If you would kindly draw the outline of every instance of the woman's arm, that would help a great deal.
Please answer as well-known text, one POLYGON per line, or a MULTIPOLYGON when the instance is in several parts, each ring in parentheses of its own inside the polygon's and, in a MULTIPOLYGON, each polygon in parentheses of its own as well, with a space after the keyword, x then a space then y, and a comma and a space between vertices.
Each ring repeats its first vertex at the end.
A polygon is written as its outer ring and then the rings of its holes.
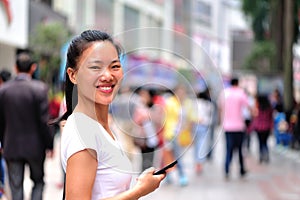
POLYGON ((93 186, 95 179, 97 167, 96 151, 92 150, 88 150, 86 149, 76 153, 69 158, 67 162, 66 175, 66 186, 65 190, 66 194, 66 199, 77 200, 90 200, 92 196, 92 192, 93 186))
MULTIPOLYGON (((67 162, 66 177, 66 199, 77 200, 91 200, 93 186, 95 179, 97 167, 96 152, 93 150, 83 150, 76 153, 69 158, 67 162)), ((155 168, 149 168, 142 173, 137 179, 136 185, 132 188, 111 198, 107 198, 106 200, 136 200, 152 192, 159 187, 161 181, 165 178, 165 174, 159 175, 153 175, 155 168)))

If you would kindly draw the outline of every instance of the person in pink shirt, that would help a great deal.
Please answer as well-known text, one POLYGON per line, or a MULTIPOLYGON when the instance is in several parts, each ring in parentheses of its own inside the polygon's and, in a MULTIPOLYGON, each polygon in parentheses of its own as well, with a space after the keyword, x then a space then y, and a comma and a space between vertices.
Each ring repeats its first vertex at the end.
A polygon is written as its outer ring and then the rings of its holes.
POLYGON ((226 88, 224 91, 224 99, 220 103, 220 112, 223 119, 223 129, 225 133, 226 141, 226 148, 225 171, 225 177, 228 178, 229 176, 230 166, 234 150, 238 150, 240 169, 240 173, 241 177, 245 176, 247 172, 245 169, 242 148, 242 144, 245 133, 245 128, 246 128, 242 110, 246 107, 248 107, 248 103, 247 96, 243 89, 238 86, 239 82, 237 78, 233 78, 231 81, 231 87, 226 88))

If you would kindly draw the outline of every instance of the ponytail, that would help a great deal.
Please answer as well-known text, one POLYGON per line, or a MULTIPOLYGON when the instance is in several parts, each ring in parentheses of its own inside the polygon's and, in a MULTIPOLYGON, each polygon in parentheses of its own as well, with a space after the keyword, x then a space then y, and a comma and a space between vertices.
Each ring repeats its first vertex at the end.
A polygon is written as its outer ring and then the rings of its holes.
POLYGON ((60 122, 61 120, 65 120, 72 114, 73 108, 73 93, 74 85, 70 80, 68 75, 66 72, 66 76, 65 79, 66 77, 65 81, 66 79, 65 86, 65 93, 66 107, 66 111, 61 117, 60 122))
MULTIPOLYGON (((66 112, 61 116, 55 119, 52 120, 47 124, 51 125, 55 125, 59 124, 60 121, 67 120, 68 117, 72 114, 73 108, 73 93, 74 85, 70 80, 68 75, 66 72, 65 81, 65 94, 66 108, 66 112)), ((77 92, 76 93, 77 95, 77 92)), ((76 99, 77 101, 77 98, 76 99)))

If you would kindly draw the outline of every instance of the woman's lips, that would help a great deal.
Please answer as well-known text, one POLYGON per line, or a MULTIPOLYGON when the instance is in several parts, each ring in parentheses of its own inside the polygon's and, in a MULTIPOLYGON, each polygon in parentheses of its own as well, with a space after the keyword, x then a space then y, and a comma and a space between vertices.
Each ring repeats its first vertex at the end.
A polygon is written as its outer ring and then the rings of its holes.
POLYGON ((96 86, 96 88, 102 92, 107 93, 111 93, 113 90, 113 85, 109 85, 111 86, 96 86))

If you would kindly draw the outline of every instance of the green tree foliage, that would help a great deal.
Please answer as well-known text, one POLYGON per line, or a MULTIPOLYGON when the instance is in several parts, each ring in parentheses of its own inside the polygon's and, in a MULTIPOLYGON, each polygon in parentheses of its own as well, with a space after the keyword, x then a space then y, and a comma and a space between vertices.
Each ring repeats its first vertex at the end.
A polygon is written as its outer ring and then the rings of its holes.
POLYGON ((250 67, 256 64, 262 64, 260 61, 264 61, 263 64, 269 64, 270 65, 269 69, 274 72, 275 71, 282 75, 284 82, 284 105, 285 111, 290 111, 293 106, 293 64, 293 44, 298 41, 299 33, 299 25, 298 18, 300 0, 242 0, 242 8, 245 14, 249 17, 255 37, 255 47, 246 62, 245 66, 250 67), (268 43, 272 43, 275 48, 275 56, 272 56, 268 50, 268 45, 264 45, 267 43, 260 43, 264 41, 268 43), (269 59, 269 61, 265 60, 269 59))
MULTIPOLYGON (((285 50, 285 42, 291 37, 293 42, 297 42, 299 34, 298 9, 299 11, 300 0, 289 0, 293 5, 293 9, 289 11, 283 10, 287 5, 287 0, 242 0, 242 9, 247 17, 252 27, 256 44, 254 45, 257 46, 262 45, 262 47, 252 49, 255 51, 265 47, 264 41, 267 41, 269 43, 274 43, 275 49, 275 56, 269 61, 270 65, 270 69, 276 71, 283 71, 284 66, 285 50), (285 19, 287 15, 286 12, 293 13, 293 22, 294 24, 293 29, 293 33, 290 35, 286 35, 285 30, 286 28, 284 19, 285 19)), ((252 52, 250 56, 247 60, 247 62, 252 61, 249 59, 262 59, 260 54, 265 52, 252 52), (253 55, 257 55, 260 57, 257 58, 253 55)), ((249 66, 249 64, 245 64, 244 66, 249 66)))
POLYGON ((52 22, 48 23, 42 23, 37 25, 35 30, 33 34, 31 35, 30 40, 30 47, 33 52, 35 58, 39 63, 39 78, 46 82, 52 86, 53 78, 58 72, 60 64, 60 51, 62 46, 68 41, 70 34, 69 30, 62 23, 58 22, 52 22))
POLYGON ((271 11, 270 0, 243 0, 242 8, 250 23, 254 34, 255 45, 250 54, 245 61, 244 67, 249 70, 258 70, 258 72, 270 72, 274 67, 272 61, 274 59, 276 52, 274 54, 274 46, 272 40, 270 40, 270 29, 271 21, 270 17, 271 15, 271 11))
POLYGON ((255 38, 256 41, 260 41, 264 40, 268 37, 270 20, 269 15, 270 11, 269 0, 243 0, 242 8, 244 12, 249 18, 248 18, 251 23, 253 32, 254 32, 255 38))

